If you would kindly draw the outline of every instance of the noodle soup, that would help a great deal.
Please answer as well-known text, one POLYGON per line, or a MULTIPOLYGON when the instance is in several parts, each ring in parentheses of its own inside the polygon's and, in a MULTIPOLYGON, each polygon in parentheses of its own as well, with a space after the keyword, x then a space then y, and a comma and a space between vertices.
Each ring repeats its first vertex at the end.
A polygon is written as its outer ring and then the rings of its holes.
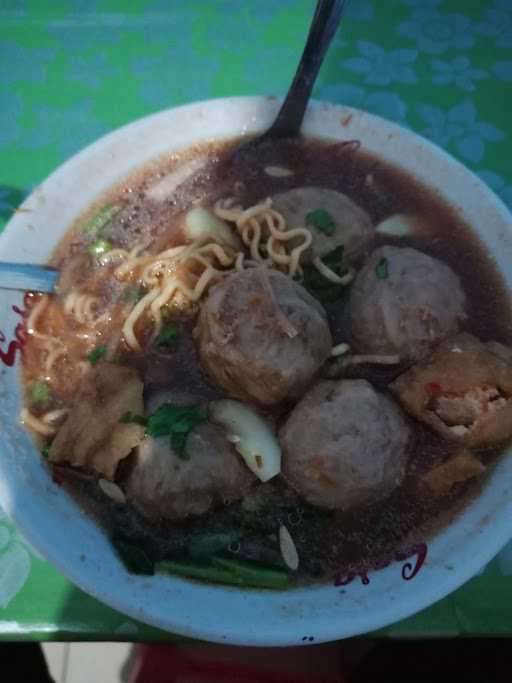
POLYGON ((474 494, 512 435, 511 317, 509 299, 493 260, 474 234, 434 192, 360 148, 358 144, 307 140, 273 147, 247 165, 232 163, 233 141, 193 149, 144 169, 103 197, 68 233, 51 260, 62 272, 56 296, 31 296, 23 370, 26 401, 21 420, 36 436, 55 476, 101 523, 131 572, 170 572, 208 581, 274 588, 370 571, 448 523, 474 494))

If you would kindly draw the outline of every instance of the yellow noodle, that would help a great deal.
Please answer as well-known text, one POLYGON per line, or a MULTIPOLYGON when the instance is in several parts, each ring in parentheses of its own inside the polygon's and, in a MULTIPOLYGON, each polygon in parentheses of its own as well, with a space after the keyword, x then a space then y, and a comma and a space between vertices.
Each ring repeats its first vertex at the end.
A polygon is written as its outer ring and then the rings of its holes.
POLYGON ((234 261, 234 257, 229 253, 226 252, 226 249, 215 243, 210 243, 199 248, 198 251, 199 254, 206 254, 211 253, 217 259, 221 266, 228 267, 232 265, 234 261))
POLYGON ((135 306, 124 323, 122 330, 125 339, 127 343, 132 349, 137 350, 141 349, 140 345, 135 335, 134 326, 149 304, 158 296, 159 292, 158 290, 152 290, 142 298, 135 306))
POLYGON ((309 231, 305 231, 309 233, 309 237, 305 239, 302 245, 295 247, 292 251, 290 256, 289 271, 289 276, 293 278, 297 274, 302 272, 300 265, 300 258, 303 252, 308 249, 312 241, 312 237, 309 231))
POLYGON ((190 245, 182 245, 170 248, 165 251, 160 253, 158 257, 167 259, 170 258, 174 258, 190 248, 190 245))
MULTIPOLYGON (((284 216, 272 208, 272 202, 270 198, 245 209, 238 205, 232 196, 216 202, 213 213, 221 219, 234 223, 236 230, 250 253, 248 260, 243 252, 235 252, 229 247, 212 241, 210 236, 188 244, 169 248, 155 255, 139 256, 144 247, 141 243, 128 252, 121 249, 111 251, 107 261, 123 258, 123 263, 114 270, 116 277, 122 278, 141 267, 140 282, 149 290, 127 315, 122 330, 127 345, 134 350, 140 350, 140 344, 136 337, 135 326, 142 316, 150 315, 153 327, 152 333, 153 339, 160 332, 162 325, 161 308, 167 304, 185 305, 199 301, 211 284, 233 271, 241 271, 249 267, 265 266, 270 267, 276 266, 284 270, 292 277, 302 271, 300 261, 302 255, 310 246, 313 240, 311 232, 305 227, 288 230, 284 216), (296 245, 290 249, 292 241, 296 245)), ((77 317, 88 321, 94 316, 95 301, 78 299, 67 304, 68 310, 75 310, 77 317)), ((318 259, 314 264, 326 278, 343 285, 351 279, 351 273, 340 278, 318 259)), ((282 321, 288 332, 293 332, 282 321)))
MULTIPOLYGON (((118 279, 122 279, 127 274, 132 272, 144 262, 149 257, 140 257, 140 252, 146 248, 144 244, 138 243, 128 252, 126 252, 125 261, 119 266, 118 266, 114 272, 114 276, 118 279)), ((106 257, 113 252, 107 252, 106 257)), ((123 250, 112 250, 117 251, 125 251, 123 250)))
POLYGON ((63 342, 59 339, 50 335, 43 334, 37 330, 37 326, 40 316, 46 308, 50 300, 48 296, 43 296, 30 311, 26 326, 27 334, 31 335, 45 350, 47 355, 45 361, 45 370, 48 375, 51 373, 54 363, 60 356, 65 355, 66 351, 63 342))
POLYGON ((141 348, 134 331, 134 326, 143 314, 147 306, 158 294, 158 290, 152 290, 137 303, 124 321, 122 329, 123 336, 128 346, 134 350, 140 350, 141 348))
POLYGON ((95 310, 99 304, 99 300, 97 297, 87 296, 82 300, 82 306, 83 316, 86 321, 92 322, 98 319, 99 316, 96 315, 95 310))
POLYGON ((260 267, 262 263, 249 259, 248 260, 243 252, 238 252, 236 256, 235 263, 234 267, 236 271, 241 272, 247 268, 251 268, 260 267))
POLYGON ((287 265, 290 277, 294 277, 298 270, 300 262, 300 258, 303 252, 308 249, 312 242, 312 236, 309 230, 302 228, 296 228, 278 237, 272 234, 267 241, 267 251, 273 261, 287 265), (276 239, 286 242, 297 237, 304 237, 303 242, 294 248, 289 255, 278 254, 273 246, 276 239))
POLYGON ((66 314, 72 314, 76 309, 76 300, 77 296, 76 292, 72 291, 66 297, 63 307, 66 314))
MULTIPOLYGON (((45 370, 48 375, 52 372, 53 366, 58 358, 66 355, 66 350, 64 346, 56 344, 54 348, 49 350, 47 346, 47 352, 48 354, 45 361, 45 370)), ((57 340, 54 341, 57 342, 57 340)))
POLYGON ((271 198, 245 210, 228 208, 217 202, 215 209, 217 215, 235 222, 237 229, 245 245, 249 247, 252 260, 268 265, 288 266, 288 273, 292 278, 298 270, 301 255, 310 245, 313 239, 310 231, 305 228, 298 228, 287 231, 284 216, 271 208, 271 198), (290 254, 286 253, 285 242, 303 237, 303 242, 293 248, 290 254), (266 250, 267 258, 261 253, 266 250))
POLYGON ((49 298, 47 296, 43 296, 35 305, 31 310, 26 325, 27 333, 36 336, 43 336, 35 330, 36 328, 39 317, 46 307, 49 302, 49 298))
MULTIPOLYGON (((201 298, 208 287, 213 281, 223 276, 225 271, 214 266, 215 262, 224 268, 233 267, 236 257, 232 250, 217 244, 205 244, 200 240, 187 245, 167 250, 153 257, 153 261, 146 266, 142 274, 142 281, 151 288, 147 295, 137 304, 129 315, 123 327, 124 338, 129 347, 138 351, 140 347, 134 332, 134 326, 139 318, 145 313, 148 308, 153 320, 153 339, 160 332, 162 325, 162 319, 160 309, 171 301, 179 293, 184 297, 185 301, 196 302, 201 298), (183 282, 177 274, 178 267, 186 269, 189 262, 194 262, 203 268, 203 272, 198 276, 195 284, 192 288, 183 282)), ((195 274, 189 270, 189 276, 195 274)))
POLYGON ((22 408, 20 415, 20 420, 23 425, 34 432, 43 436, 52 436, 56 433, 57 429, 56 427, 45 423, 40 419, 36 417, 25 408, 22 408))
POLYGON ((160 308, 166 305, 170 300, 178 288, 178 282, 177 278, 170 278, 166 280, 162 289, 158 294, 160 295, 156 298, 151 306, 151 312, 153 313, 153 317, 156 317, 156 312, 160 310, 160 308))
POLYGON ((217 201, 214 207, 214 212, 216 216, 224 220, 235 223, 243 210, 240 206, 234 204, 234 198, 229 198, 223 199, 217 201))
POLYGON ((250 219, 245 227, 243 227, 241 232, 244 243, 250 246, 250 252, 253 260, 261 263, 265 262, 265 260, 260 253, 261 231, 261 227, 256 220, 250 219))
POLYGON ((266 250, 272 262, 276 264, 281 265, 287 266, 290 262, 290 256, 286 252, 281 243, 278 242, 274 247, 275 238, 271 234, 267 241, 266 246, 266 250))
POLYGON ((168 267, 168 263, 158 257, 156 260, 148 264, 144 270, 142 274, 142 279, 146 284, 151 286, 158 285, 160 279, 164 270, 168 267))
POLYGON ((77 322, 81 324, 87 324, 96 323, 106 316, 98 316, 95 310, 99 303, 99 298, 79 292, 71 291, 66 297, 64 304, 64 312, 74 317, 77 322))
POLYGON ((354 271, 351 268, 345 275, 341 276, 338 275, 327 266, 323 263, 319 256, 313 259, 313 263, 320 273, 327 279, 337 284, 343 285, 347 285, 353 280, 355 275, 354 271))
POLYGON ((208 267, 202 274, 193 289, 191 289, 182 284, 179 286, 180 291, 186 295, 190 300, 195 302, 199 300, 208 286, 218 273, 214 268, 208 267))
POLYGON ((259 215, 267 211, 271 207, 271 202, 270 197, 262 203, 254 205, 242 211, 241 212, 236 220, 236 224, 239 229, 250 219, 259 215))
POLYGON ((245 256, 243 252, 239 252, 236 257, 235 264, 235 270, 239 272, 240 272, 244 270, 244 266, 245 256))

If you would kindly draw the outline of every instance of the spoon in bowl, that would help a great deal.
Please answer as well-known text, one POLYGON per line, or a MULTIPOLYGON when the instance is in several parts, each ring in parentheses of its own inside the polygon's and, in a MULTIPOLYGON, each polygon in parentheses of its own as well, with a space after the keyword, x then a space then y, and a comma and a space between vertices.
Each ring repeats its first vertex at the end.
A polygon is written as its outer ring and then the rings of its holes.
POLYGON ((304 50, 291 85, 275 120, 268 130, 254 138, 241 144, 234 152, 232 161, 235 165, 246 164, 256 152, 261 153, 261 150, 269 151, 277 140, 296 138, 300 135, 300 130, 309 99, 320 68, 322 64, 328 48, 337 29, 347 0, 318 0, 304 50))
POLYGON ((5 262, 0 262, 0 289, 16 290, 21 291, 31 291, 47 293, 53 293, 59 274, 57 270, 48 266, 41 265, 5 262))

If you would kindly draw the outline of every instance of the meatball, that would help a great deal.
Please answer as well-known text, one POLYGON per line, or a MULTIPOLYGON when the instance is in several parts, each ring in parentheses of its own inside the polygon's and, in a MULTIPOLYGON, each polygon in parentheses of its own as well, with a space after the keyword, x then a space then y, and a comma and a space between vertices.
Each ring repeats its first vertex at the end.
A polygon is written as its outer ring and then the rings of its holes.
POLYGON ((311 230, 313 237, 313 242, 310 248, 302 256, 303 263, 311 260, 316 256, 323 257, 338 246, 344 246, 344 257, 346 262, 351 262, 357 259, 363 252, 373 234, 373 228, 369 215, 344 194, 331 189, 307 186, 293 189, 273 196, 273 207, 283 215, 287 223, 289 229, 306 227, 307 221, 306 216, 317 208, 327 212, 332 219, 335 227, 333 234, 329 235, 314 228, 311 230))
POLYGON ((402 482, 408 457, 408 447, 411 431, 398 406, 387 396, 377 392, 366 380, 344 380, 340 381, 320 381, 295 408, 280 431, 280 440, 283 451, 283 473, 289 482, 305 500, 314 505, 326 508, 346 510, 374 502, 387 496, 402 482))
MULTIPOLYGON (((206 421, 196 426, 187 437, 187 459, 182 459, 174 453, 168 436, 153 438, 146 437, 136 451, 134 465, 124 485, 127 500, 152 520, 178 520, 203 514, 218 504, 226 504, 241 499, 249 490, 256 479, 240 458, 220 427, 206 421)), ((155 396, 148 406, 148 412, 153 412, 158 406, 169 402, 175 405, 191 405, 195 400, 167 392, 161 392, 155 396)))
POLYGON ((329 355, 332 347, 332 338, 323 308, 304 288, 280 272, 263 268, 255 268, 232 274, 211 289, 208 297, 202 305, 195 331, 200 358, 204 367, 214 380, 232 396, 263 405, 271 405, 301 396, 329 355))
POLYGON ((411 248, 385 246, 375 250, 368 261, 357 276, 351 291, 349 311, 352 341, 358 351, 373 354, 398 354, 403 361, 419 359, 427 355, 433 346, 447 337, 458 332, 460 324, 466 317, 465 310, 466 298, 459 279, 447 265, 428 255, 411 248))
POLYGON ((407 411, 447 439, 469 447, 481 447, 496 444, 512 437, 512 350, 495 342, 483 343, 470 334, 464 333, 445 341, 438 346, 429 358, 411 368, 392 383, 390 388, 407 411))

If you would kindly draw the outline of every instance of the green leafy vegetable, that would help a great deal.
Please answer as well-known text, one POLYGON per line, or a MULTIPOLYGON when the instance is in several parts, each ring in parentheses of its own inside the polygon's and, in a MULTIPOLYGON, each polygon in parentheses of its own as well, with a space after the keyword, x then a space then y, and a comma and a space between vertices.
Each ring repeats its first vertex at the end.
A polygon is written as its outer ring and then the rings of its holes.
POLYGON ((49 451, 52 443, 52 440, 47 440, 44 444, 41 450, 41 454, 43 458, 48 459, 49 455, 49 451))
POLYGON ((213 557, 213 562, 214 566, 230 571, 247 585, 266 587, 278 589, 287 587, 289 579, 288 572, 280 569, 262 566, 261 565, 240 560, 220 558, 213 557))
POLYGON ((111 542, 119 557, 128 571, 135 574, 148 575, 153 575, 155 572, 154 562, 152 560, 142 548, 127 541, 124 537, 120 537, 114 534, 111 538, 111 542))
POLYGON ((194 535, 188 542, 187 550, 190 557, 196 560, 208 560, 215 554, 221 552, 226 551, 232 543, 236 543, 240 538, 240 533, 235 531, 229 532, 214 532, 194 535))
POLYGON ((129 412, 124 413, 119 420, 120 423, 127 424, 133 423, 141 425, 145 427, 147 424, 147 418, 139 415, 133 414, 130 410, 129 412))
MULTIPOLYGON (((344 290, 344 286, 333 282, 324 277, 315 266, 309 265, 304 265, 302 276, 295 278, 308 292, 322 303, 331 303, 339 299, 342 295, 344 290)), ((324 257, 322 260, 324 264, 340 277, 344 275, 346 270, 343 264, 343 246, 339 246, 324 257)))
POLYGON ((156 565, 156 569, 165 573, 170 573, 207 581, 232 585, 260 587, 265 588, 282 589, 288 586, 289 577, 286 571, 267 567, 256 564, 220 558, 213 558, 213 565, 194 564, 186 562, 162 561, 156 565))
POLYGON ((232 573, 231 571, 208 565, 193 564, 186 562, 181 562, 165 560, 156 564, 156 570, 160 572, 179 575, 200 580, 231 585, 243 585, 243 580, 232 573))
POLYGON ((207 419, 207 411, 205 407, 197 406, 177 406, 167 403, 162 405, 149 417, 146 429, 146 433, 151 436, 156 437, 170 435, 172 447, 178 457, 185 459, 188 457, 186 451, 186 443, 188 435, 193 428, 207 419))
POLYGON ((314 228, 318 231, 328 236, 332 236, 336 230, 336 225, 331 215, 323 209, 319 208, 309 212, 306 216, 306 225, 314 228))
POLYGON ((128 302, 137 303, 143 298, 146 292, 144 288, 140 286, 136 287, 130 287, 124 292, 123 299, 128 302))
POLYGON ((186 451, 186 442, 188 437, 188 433, 178 431, 174 431, 170 433, 171 441, 171 446, 174 451, 180 458, 185 460, 190 457, 186 451))
POLYGON ((155 341, 155 344, 160 347, 176 350, 179 344, 179 341, 183 331, 180 323, 175 321, 171 321, 164 326, 155 341))
POLYGON ((99 239, 91 244, 88 249, 89 253, 93 256, 100 256, 112 250, 112 244, 108 241, 104 239, 99 239))
POLYGON ((153 414, 146 418, 128 413, 124 414, 119 421, 125 424, 134 423, 146 426, 146 435, 154 437, 170 436, 171 446, 176 455, 182 459, 189 459, 186 450, 186 443, 190 431, 207 419, 207 409, 202 406, 176 406, 170 403, 164 403, 153 414))
POLYGON ((31 393, 31 401, 33 405, 38 405, 42 406, 48 403, 50 398, 51 392, 49 385, 45 382, 37 382, 32 386, 31 393))
POLYGON ((96 238, 100 236, 111 222, 115 215, 123 208, 119 205, 108 204, 103 207, 85 223, 83 230, 83 232, 92 238, 96 238))
POLYGON ((87 356, 87 360, 93 365, 94 365, 98 362, 106 355, 107 351, 107 346, 98 346, 90 352, 87 356))
POLYGON ((384 279, 388 278, 389 274, 389 270, 388 259, 384 256, 375 267, 375 274, 378 279, 384 279))
POLYGON ((161 404, 153 414, 149 416, 147 423, 147 434, 154 437, 169 435, 174 432, 181 433, 185 431, 189 431, 197 424, 201 423, 207 419, 207 413, 206 408, 193 405, 191 406, 177 406, 170 403, 161 404))

